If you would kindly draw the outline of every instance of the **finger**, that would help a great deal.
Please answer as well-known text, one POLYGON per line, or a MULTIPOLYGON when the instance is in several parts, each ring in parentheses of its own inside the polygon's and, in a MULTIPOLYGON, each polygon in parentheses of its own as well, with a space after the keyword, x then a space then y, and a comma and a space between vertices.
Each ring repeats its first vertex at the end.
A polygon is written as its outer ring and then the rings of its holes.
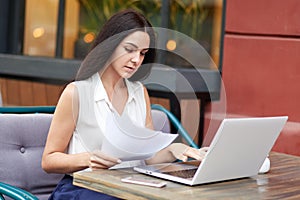
POLYGON ((201 149, 200 147, 199 152, 201 156, 205 156, 209 148, 210 147, 204 147, 202 148, 201 149))
POLYGON ((98 163, 95 163, 91 161, 89 163, 89 167, 93 172, 93 170, 102 169, 106 169, 109 167, 98 163))
POLYGON ((95 157, 100 159, 108 161, 113 163, 118 164, 122 162, 121 160, 115 157, 110 156, 100 151, 94 151, 93 154, 95 157))
POLYGON ((200 151, 207 152, 209 149, 209 147, 203 147, 198 150, 200 151))
POLYGON ((109 169, 110 167, 114 167, 112 166, 107 166, 96 163, 91 163, 89 167, 92 171, 102 169, 102 170, 105 169, 109 169))
POLYGON ((186 152, 184 152, 184 155, 195 159, 198 160, 203 160, 203 159, 205 155, 206 154, 201 154, 199 150, 194 148, 188 148, 186 152))
POLYGON ((184 162, 186 162, 188 159, 188 157, 186 156, 182 156, 181 160, 184 162))
POLYGON ((176 157, 176 158, 184 162, 186 162, 188 159, 188 157, 182 154, 181 154, 176 157))
POLYGON ((108 168, 113 166, 119 163, 117 162, 116 162, 109 160, 104 159, 104 158, 93 155, 90 158, 90 162, 92 163, 93 167, 98 166, 99 164, 100 168, 108 168))
POLYGON ((114 166, 116 164, 111 163, 107 163, 103 162, 102 163, 98 162, 90 161, 90 163, 89 167, 94 170, 95 169, 107 169, 114 166))

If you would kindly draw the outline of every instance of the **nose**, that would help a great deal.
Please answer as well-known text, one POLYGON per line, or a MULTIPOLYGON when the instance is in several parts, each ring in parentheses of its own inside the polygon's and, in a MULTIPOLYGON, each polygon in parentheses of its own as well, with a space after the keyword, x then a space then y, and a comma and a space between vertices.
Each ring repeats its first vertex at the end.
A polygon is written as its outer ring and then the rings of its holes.
POLYGON ((135 63, 139 63, 141 58, 140 57, 140 52, 138 51, 135 53, 134 54, 132 58, 131 57, 131 62, 135 63))

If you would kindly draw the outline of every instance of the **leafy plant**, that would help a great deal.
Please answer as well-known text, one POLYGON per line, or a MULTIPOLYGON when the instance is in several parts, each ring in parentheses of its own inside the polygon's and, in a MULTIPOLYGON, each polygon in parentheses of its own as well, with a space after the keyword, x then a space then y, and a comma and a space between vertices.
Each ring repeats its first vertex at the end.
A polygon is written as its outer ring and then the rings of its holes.
POLYGON ((136 10, 142 13, 152 22, 154 26, 158 26, 160 22, 159 14, 161 7, 161 0, 79 0, 83 13, 81 16, 82 20, 80 30, 82 32, 92 31, 94 32, 98 30, 113 14, 119 11, 124 9, 131 8, 136 10))
POLYGON ((184 33, 197 40, 201 39, 199 37, 202 31, 203 24, 207 18, 211 10, 206 7, 207 3, 207 0, 172 0, 172 2, 170 6, 170 14, 171 12, 170 18, 171 28, 180 32, 184 33))
MULTIPOLYGON (((91 31, 95 32, 115 13, 119 11, 127 8, 131 8, 139 11, 143 13, 151 22, 155 26, 159 27, 161 24, 160 10, 161 10, 163 0, 78 0, 81 6, 84 13, 81 17, 83 21, 81 23, 81 32, 91 31)), ((207 0, 170 0, 170 28, 171 28, 184 33, 196 39, 198 38, 199 34, 202 30, 201 28, 204 21, 206 20, 210 10, 205 7, 207 0)))
MULTIPOLYGON (((144 14, 155 27, 161 27, 161 13, 162 3, 164 0, 78 0, 81 6, 80 29, 79 38, 90 32, 97 33, 108 19, 116 12, 129 8, 134 9, 144 14)), ((213 0, 166 0, 170 2, 169 13, 169 28, 185 34, 193 38, 199 42, 205 40, 205 43, 210 43, 211 35, 211 27, 205 30, 203 35, 204 25, 212 11, 212 9, 207 5, 213 5, 213 0)), ((174 58, 170 54, 167 56, 170 60, 174 61, 174 58)), ((175 38, 171 38, 174 36, 169 36, 169 39, 178 40, 175 38)), ((189 49, 183 46, 186 44, 181 44, 180 47, 189 49)), ((181 41, 177 41, 179 45, 181 41)))

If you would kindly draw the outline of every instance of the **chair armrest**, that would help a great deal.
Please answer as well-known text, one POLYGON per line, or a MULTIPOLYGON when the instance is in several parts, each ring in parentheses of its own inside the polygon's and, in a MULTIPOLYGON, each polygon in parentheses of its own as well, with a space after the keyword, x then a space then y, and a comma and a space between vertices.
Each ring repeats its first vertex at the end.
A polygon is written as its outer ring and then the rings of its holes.
POLYGON ((0 109, 0 113, 54 113, 56 106, 4 106, 2 107, 1 105, 0 109))
POLYGON ((2 182, 0 182, 0 195, 0 199, 4 199, 3 198, 1 195, 3 195, 7 196, 16 200, 38 200, 38 198, 32 194, 22 189, 2 182))

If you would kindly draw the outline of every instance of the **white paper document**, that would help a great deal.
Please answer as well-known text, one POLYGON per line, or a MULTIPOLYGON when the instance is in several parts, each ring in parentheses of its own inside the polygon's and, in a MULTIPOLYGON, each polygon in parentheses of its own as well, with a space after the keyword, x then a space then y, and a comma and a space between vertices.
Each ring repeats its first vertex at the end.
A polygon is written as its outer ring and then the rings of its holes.
POLYGON ((157 152, 166 147, 174 141, 178 134, 164 133, 160 131, 156 131, 146 128, 135 125, 127 115, 120 116, 113 114, 108 117, 106 125, 105 138, 103 142, 101 151, 109 155, 114 156, 124 161, 140 160, 144 160, 150 158, 157 152))

